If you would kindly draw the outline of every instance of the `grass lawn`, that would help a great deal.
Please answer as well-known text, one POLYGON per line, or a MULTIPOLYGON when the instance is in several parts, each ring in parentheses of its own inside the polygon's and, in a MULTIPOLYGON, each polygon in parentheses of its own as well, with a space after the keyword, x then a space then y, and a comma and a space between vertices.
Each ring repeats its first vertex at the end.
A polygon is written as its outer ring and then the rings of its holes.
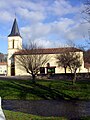
MULTIPOLYGON (((43 117, 29 114, 27 114, 20 112, 15 112, 7 110, 4 110, 4 115, 5 113, 6 120, 70 120, 64 117, 52 117, 54 116, 50 117, 43 117)), ((82 117, 84 118, 80 118, 80 120, 90 120, 90 117, 82 117)))
POLYGON ((62 117, 45 117, 33 115, 20 112, 13 112, 8 110, 4 110, 4 115, 5 113, 6 120, 68 120, 66 118, 62 117))
POLYGON ((54 80, 37 80, 36 84, 34 84, 29 80, 15 80, 11 79, 13 80, 0 80, 0 95, 2 98, 3 99, 16 99, 21 100, 19 99, 30 100, 53 99, 55 100, 64 99, 72 100, 70 99, 90 100, 90 81, 80 81, 76 82, 75 86, 74 84, 73 86, 71 81, 54 80))

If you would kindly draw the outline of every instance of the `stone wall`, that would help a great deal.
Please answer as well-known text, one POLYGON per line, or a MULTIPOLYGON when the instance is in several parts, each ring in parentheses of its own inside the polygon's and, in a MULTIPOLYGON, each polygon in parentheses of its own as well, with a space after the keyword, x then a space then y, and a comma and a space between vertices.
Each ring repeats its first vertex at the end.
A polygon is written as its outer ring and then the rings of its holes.
MULTIPOLYGON (((69 73, 65 74, 63 73, 61 74, 56 74, 48 75, 44 74, 40 75, 40 73, 37 77, 37 78, 42 79, 52 79, 65 80, 72 80, 74 78, 74 74, 73 73, 69 73)), ((76 75, 78 76, 76 77, 78 81, 79 80, 83 80, 90 79, 90 73, 77 73, 76 75)))

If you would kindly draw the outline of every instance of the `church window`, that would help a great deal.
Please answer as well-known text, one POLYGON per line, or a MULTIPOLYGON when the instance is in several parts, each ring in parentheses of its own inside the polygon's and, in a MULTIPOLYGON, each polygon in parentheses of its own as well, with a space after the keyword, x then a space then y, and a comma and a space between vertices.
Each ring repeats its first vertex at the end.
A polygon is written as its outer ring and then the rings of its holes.
POLYGON ((13 65, 14 61, 14 57, 11 58, 11 62, 13 65))
POLYGON ((14 48, 14 41, 13 39, 12 48, 14 48))

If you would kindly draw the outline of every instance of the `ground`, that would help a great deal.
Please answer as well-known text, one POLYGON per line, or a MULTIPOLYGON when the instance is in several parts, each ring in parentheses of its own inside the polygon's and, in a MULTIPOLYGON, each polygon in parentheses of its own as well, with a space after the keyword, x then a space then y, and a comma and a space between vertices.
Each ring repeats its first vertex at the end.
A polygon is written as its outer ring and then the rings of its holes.
POLYGON ((17 80, 11 79, 9 80, 0 80, 0 95, 2 98, 3 99, 14 99, 21 100, 19 99, 28 100, 44 100, 42 99, 47 100, 47 99, 50 100, 52 99, 57 100, 63 99, 70 100, 90 100, 90 81, 85 80, 81 81, 77 81, 75 85, 72 84, 72 81, 64 80, 37 80, 36 84, 34 84, 30 81, 32 80, 17 80))
MULTIPOLYGON (((54 116, 50 117, 45 117, 39 116, 28 114, 23 113, 19 112, 14 112, 6 110, 4 111, 6 118, 6 120, 70 120, 68 118, 64 117, 52 117, 54 116)), ((82 117, 78 120, 90 120, 90 117, 82 117)))
MULTIPOLYGON (((90 82, 89 80, 77 81, 73 86, 72 81, 64 80, 38 80, 37 79, 36 84, 33 84, 31 80, 27 80, 11 79, 1 79, 0 82, 0 96, 1 96, 3 100, 70 100, 68 101, 75 100, 81 100, 90 101, 90 82)), ((9 111, 5 110, 4 112, 7 119, 8 120, 12 120, 12 116, 13 118, 13 120, 20 120, 20 118, 22 118, 21 120, 29 120, 29 117, 32 120, 40 120, 44 119, 51 120, 68 120, 68 119, 62 116, 63 117, 50 117, 50 118, 30 115, 31 114, 26 114, 18 112, 9 111), (23 117, 21 116, 25 116, 25 118, 23 117)), ((87 117, 83 118, 79 118, 82 120, 89 120, 90 118, 90 117, 87 117)))

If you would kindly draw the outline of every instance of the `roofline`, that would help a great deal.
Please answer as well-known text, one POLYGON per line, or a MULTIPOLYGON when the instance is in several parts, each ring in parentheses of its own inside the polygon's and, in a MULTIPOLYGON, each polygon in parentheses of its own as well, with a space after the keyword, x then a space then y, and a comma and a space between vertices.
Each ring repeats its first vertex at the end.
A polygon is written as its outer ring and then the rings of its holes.
POLYGON ((8 35, 8 37, 21 37, 22 39, 21 35, 12 35, 14 36, 8 35))
MULTIPOLYGON (((38 49, 34 50, 36 51, 37 50, 41 50, 41 52, 37 51, 36 55, 37 54, 57 54, 64 53, 68 48, 69 51, 66 52, 69 52, 84 52, 80 49, 71 47, 64 47, 66 48, 62 47, 64 48, 50 48, 38 49), (65 51, 62 51, 61 53, 60 49, 64 49, 63 50, 65 49, 65 51), (45 50, 47 51, 44 51, 45 50), (56 50, 58 51, 55 51, 56 50), (49 52, 48 53, 48 51, 49 51, 49 52), (70 50, 71 49, 71 51, 70 50)), ((26 52, 29 51, 28 49, 25 53, 25 51, 23 49, 19 51, 14 53, 14 55, 30 55, 26 52)), ((31 51, 31 54, 35 54, 34 52, 32 53, 31 51)))

